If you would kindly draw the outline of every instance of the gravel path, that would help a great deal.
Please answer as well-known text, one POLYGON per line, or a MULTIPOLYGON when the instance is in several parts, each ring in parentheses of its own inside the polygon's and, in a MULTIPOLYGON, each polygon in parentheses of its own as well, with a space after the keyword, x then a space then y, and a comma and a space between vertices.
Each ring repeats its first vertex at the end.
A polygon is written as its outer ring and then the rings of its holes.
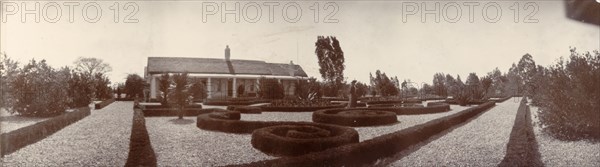
POLYGON ((2 166, 123 166, 126 162, 129 150, 129 142, 133 112, 132 107, 132 102, 115 102, 100 110, 92 110, 91 115, 77 122, 70 125, 40 141, 31 145, 25 147, 1 159, 2 166))
POLYGON ((157 160, 158 166, 218 166, 247 163, 251 162, 277 158, 265 154, 253 148, 250 142, 251 138, 251 134, 237 134, 208 131, 200 129, 196 126, 196 117, 186 117, 182 120, 179 120, 175 117, 146 117, 146 124, 152 146, 157 156, 157 160))
POLYGON ((501 162, 505 154, 506 148, 518 108, 519 104, 509 100, 502 103, 498 103, 495 107, 468 123, 451 131, 437 139, 432 141, 409 155, 391 164, 391 166, 495 166, 501 162))
POLYGON ((539 121, 537 114, 539 108, 531 105, 532 119, 534 123, 534 132, 538 143, 538 147, 541 157, 542 162, 547 166, 579 166, 583 167, 590 166, 600 166, 600 143, 593 143, 586 141, 561 141, 543 132, 539 125, 539 121))

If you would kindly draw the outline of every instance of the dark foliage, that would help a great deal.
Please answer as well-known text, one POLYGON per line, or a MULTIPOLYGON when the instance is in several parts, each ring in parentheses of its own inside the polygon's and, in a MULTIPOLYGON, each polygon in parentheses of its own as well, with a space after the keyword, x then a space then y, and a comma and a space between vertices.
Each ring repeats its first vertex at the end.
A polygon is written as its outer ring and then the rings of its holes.
POLYGON ((320 65, 319 71, 321 75, 325 82, 324 94, 325 96, 334 97, 338 96, 340 92, 339 92, 343 86, 344 76, 343 72, 345 68, 344 64, 345 58, 339 42, 336 37, 332 36, 324 37, 326 36, 318 36, 315 45, 315 53, 318 59, 319 67, 320 65))
POLYGON ((320 99, 322 95, 322 91, 321 84, 316 80, 317 79, 312 77, 307 80, 298 80, 296 86, 295 93, 298 97, 299 98, 305 100, 309 100, 320 99))
POLYGON ((94 76, 94 80, 93 78, 95 89, 95 97, 100 100, 110 99, 113 98, 112 93, 112 92, 109 86, 111 82, 110 81, 107 76, 106 76, 102 73, 96 73, 94 76))
POLYGON ((544 130, 559 139, 566 140, 576 140, 587 139, 600 141, 600 54, 597 50, 593 53, 578 53, 573 47, 569 58, 566 62, 562 60, 544 70, 540 71, 538 75, 531 80, 536 84, 527 84, 540 87, 532 98, 541 107, 538 115, 544 130))
POLYGON ((350 109, 328 109, 324 110, 321 110, 314 112, 311 119, 315 122, 348 126, 355 126, 353 127, 362 126, 370 126, 392 124, 398 122, 396 114, 392 112, 380 110, 351 109, 350 109))
POLYGON ((127 161, 125 165, 126 167, 141 166, 157 166, 157 158, 151 144, 147 129, 146 130, 144 115, 142 111, 138 109, 135 109, 132 124, 130 142, 129 151, 127 161))
POLYGON ((171 85, 170 75, 167 73, 163 74, 162 74, 160 78, 158 80, 158 89, 161 93, 160 99, 159 100, 162 105, 168 105, 168 99, 169 89, 171 85))
POLYGON ((127 77, 125 84, 124 91, 126 94, 126 98, 136 98, 136 97, 140 98, 144 97, 143 90, 144 90, 145 82, 143 79, 143 78, 136 74, 129 74, 127 77))
POLYGON ((68 92, 70 99, 69 107, 81 107, 88 106, 92 101, 93 96, 94 92, 93 84, 93 80, 90 76, 83 73, 72 72, 71 78, 68 82, 69 87, 68 92))
POLYGON ((261 98, 268 99, 281 99, 284 97, 284 93, 283 84, 279 83, 277 79, 273 79, 265 78, 264 77, 259 80, 260 84, 259 94, 261 98))
POLYGON ((533 167, 544 166, 543 162, 542 162, 534 132, 529 107, 526 103, 525 97, 523 98, 518 109, 514 125, 511 132, 509 141, 507 145, 506 154, 503 160, 498 166, 504 167, 521 166, 529 166, 533 167))
POLYGON ((47 65, 45 60, 38 62, 32 59, 16 76, 14 81, 10 84, 13 89, 10 93, 12 98, 14 98, 14 102, 10 107, 9 111, 18 113, 22 115, 31 116, 54 116, 63 113, 68 106, 68 93, 65 87, 70 77, 70 72, 68 68, 63 68, 62 70, 58 71, 47 65))
POLYGON ((252 138, 251 142, 253 147, 261 151, 272 155, 281 156, 296 156, 306 154, 312 152, 316 152, 353 143, 358 143, 359 137, 356 130, 349 128, 324 124, 307 123, 306 125, 281 125, 268 127, 255 130, 252 134, 252 138))

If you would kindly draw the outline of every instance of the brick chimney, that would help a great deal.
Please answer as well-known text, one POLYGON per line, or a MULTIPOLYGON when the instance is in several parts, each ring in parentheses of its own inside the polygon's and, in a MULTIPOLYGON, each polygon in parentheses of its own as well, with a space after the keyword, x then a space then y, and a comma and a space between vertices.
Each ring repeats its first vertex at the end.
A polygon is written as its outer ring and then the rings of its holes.
POLYGON ((230 47, 229 49, 228 45, 226 45, 225 52, 225 61, 230 61, 230 47))

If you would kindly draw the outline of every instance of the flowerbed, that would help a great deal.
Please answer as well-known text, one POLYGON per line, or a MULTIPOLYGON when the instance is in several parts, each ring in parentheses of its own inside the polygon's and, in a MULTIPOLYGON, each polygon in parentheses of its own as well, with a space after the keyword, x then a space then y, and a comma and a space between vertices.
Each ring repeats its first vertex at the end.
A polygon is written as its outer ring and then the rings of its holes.
POLYGON ((219 106, 219 105, 223 106, 234 105, 248 105, 262 103, 267 103, 271 101, 266 99, 250 98, 231 98, 229 99, 205 99, 203 103, 205 105, 214 105, 219 106))
POLYGON ((327 100, 321 99, 317 100, 311 100, 313 101, 305 100, 276 100, 272 101, 270 105, 259 106, 261 107, 263 111, 268 111, 289 112, 309 112, 324 109, 337 108, 341 108, 346 107, 347 104, 343 103, 338 104, 332 103, 327 100))
POLYGON ((98 103, 95 103, 94 106, 96 110, 101 109, 109 105, 114 102, 116 101, 114 100, 116 99, 112 98, 110 99, 109 99, 102 101, 98 103))
POLYGON ((73 123, 78 121, 90 115, 90 111, 89 107, 82 107, 84 108, 79 108, 72 112, 67 112, 61 115, 50 118, 41 122, 38 122, 32 125, 28 126, 6 133, 1 134, 0 139, 2 146, 0 152, 2 156, 9 154, 26 146, 34 143, 45 138, 50 135, 73 123))

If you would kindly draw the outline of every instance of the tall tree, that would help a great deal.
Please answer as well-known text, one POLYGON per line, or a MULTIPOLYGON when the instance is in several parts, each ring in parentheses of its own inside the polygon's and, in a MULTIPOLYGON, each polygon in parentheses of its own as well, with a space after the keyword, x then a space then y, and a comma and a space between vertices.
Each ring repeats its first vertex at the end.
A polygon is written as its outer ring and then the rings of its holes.
POLYGON ((107 73, 111 71, 113 71, 112 70, 111 66, 107 63, 105 63, 102 59, 94 58, 79 57, 74 63, 76 72, 77 71, 92 76, 96 73, 107 73))
POLYGON ((344 63, 345 59, 344 57, 344 53, 341 48, 340 44, 336 37, 332 36, 325 37, 323 36, 318 36, 315 45, 316 46, 315 53, 317 55, 318 61, 320 67, 319 71, 322 77, 327 84, 331 87, 332 91, 326 91, 326 96, 335 96, 339 95, 339 91, 343 86, 344 76, 343 72, 345 68, 344 63))
POLYGON ((126 94, 126 98, 141 98, 144 96, 143 91, 145 85, 145 81, 137 74, 129 74, 127 77, 125 84, 124 91, 126 94))
POLYGON ((0 108, 4 108, 6 106, 10 106, 14 102, 14 98, 11 97, 11 93, 10 92, 14 90, 11 83, 14 81, 20 70, 18 62, 14 60, 10 59, 6 53, 0 53, 1 57, 0 68, 0 96, 3 98, 0 98, 0 108))
POLYGON ((443 73, 435 73, 433 77, 433 84, 432 88, 436 95, 445 97, 446 95, 447 97, 447 90, 445 82, 445 77, 443 73))

